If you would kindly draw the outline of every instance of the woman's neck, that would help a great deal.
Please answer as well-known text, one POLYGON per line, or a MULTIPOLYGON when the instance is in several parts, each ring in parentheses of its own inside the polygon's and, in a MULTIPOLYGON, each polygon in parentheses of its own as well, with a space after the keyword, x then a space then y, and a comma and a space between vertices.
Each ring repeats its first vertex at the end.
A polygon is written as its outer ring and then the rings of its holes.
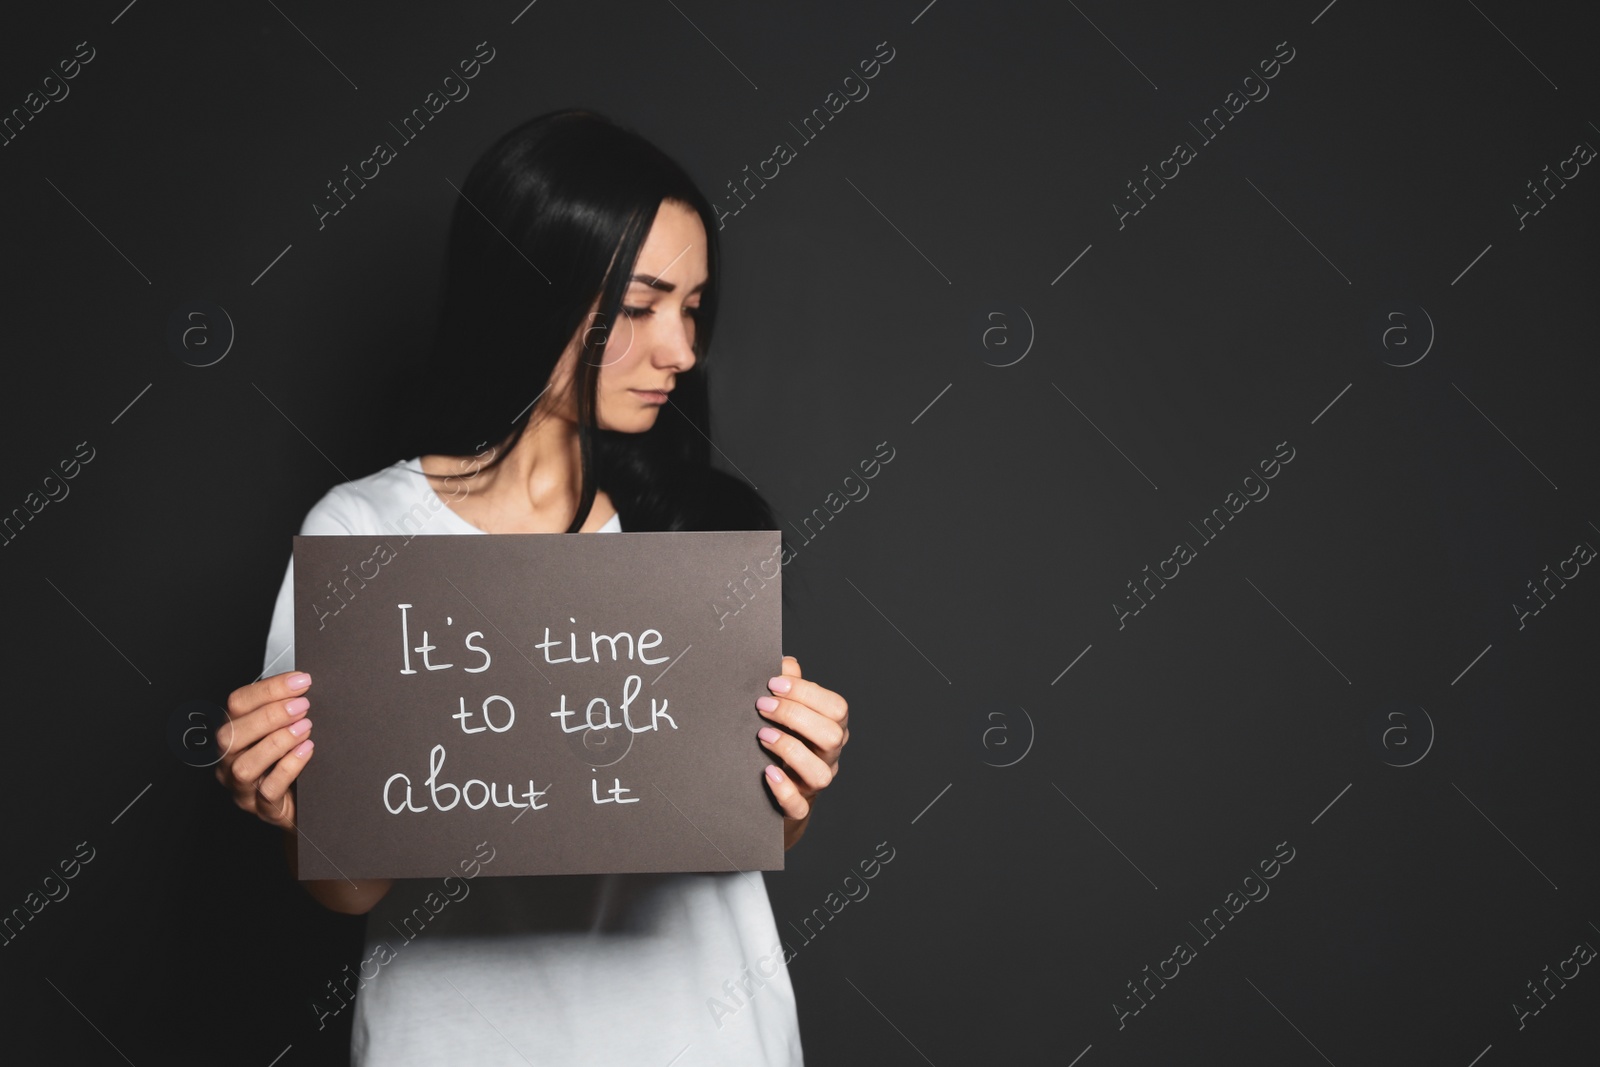
POLYGON ((490 486, 491 495, 499 493, 510 508, 539 512, 555 511, 569 515, 575 510, 581 489, 580 467, 581 453, 579 438, 575 424, 559 416, 551 415, 528 427, 498 466, 490 486))
MULTIPOLYGON (((581 490, 580 465, 582 453, 575 423, 553 414, 529 425, 499 464, 475 473, 472 461, 452 463, 447 457, 425 457, 423 468, 429 474, 463 472, 453 480, 451 506, 468 521, 489 532, 561 532, 567 528, 579 502, 581 490), (465 492, 458 487, 461 481, 468 483, 465 492)), ((615 510, 606 494, 599 491, 583 528, 587 532, 607 522, 615 510)))

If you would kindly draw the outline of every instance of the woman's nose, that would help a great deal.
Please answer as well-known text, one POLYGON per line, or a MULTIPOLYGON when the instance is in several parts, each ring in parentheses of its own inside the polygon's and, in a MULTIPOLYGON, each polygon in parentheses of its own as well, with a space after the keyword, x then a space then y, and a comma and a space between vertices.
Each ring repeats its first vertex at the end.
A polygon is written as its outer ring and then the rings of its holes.
POLYGON ((660 367, 674 367, 680 372, 689 370, 695 363, 697 359, 693 344, 692 321, 687 319, 682 324, 670 330, 668 337, 663 339, 657 351, 655 362, 660 367))

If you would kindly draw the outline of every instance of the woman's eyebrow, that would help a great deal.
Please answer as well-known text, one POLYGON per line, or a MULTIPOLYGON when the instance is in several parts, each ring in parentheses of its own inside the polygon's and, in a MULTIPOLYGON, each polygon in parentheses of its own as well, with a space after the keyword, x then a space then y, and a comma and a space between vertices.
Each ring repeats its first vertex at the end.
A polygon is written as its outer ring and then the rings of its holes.
MULTIPOLYGON (((649 274, 635 273, 630 276, 630 282, 636 282, 664 292, 672 292, 676 290, 676 284, 649 274)), ((705 288, 707 282, 703 281, 688 291, 691 295, 705 288)))

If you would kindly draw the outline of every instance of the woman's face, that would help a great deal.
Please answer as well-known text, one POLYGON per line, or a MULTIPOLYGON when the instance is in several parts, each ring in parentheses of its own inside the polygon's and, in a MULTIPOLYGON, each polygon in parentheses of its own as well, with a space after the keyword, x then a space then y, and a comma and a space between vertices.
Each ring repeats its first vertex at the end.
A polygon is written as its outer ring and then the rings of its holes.
MULTIPOLYGON (((697 360, 693 348, 700 294, 708 278, 705 229, 697 213, 677 202, 663 201, 644 241, 622 301, 622 313, 606 338, 595 406, 600 428, 638 434, 652 428, 679 374, 690 369, 697 360)), ((553 393, 567 400, 563 406, 572 413, 572 401, 566 396, 580 351, 582 333, 571 342, 552 375, 553 393)), ((605 329, 592 307, 587 329, 605 329)))

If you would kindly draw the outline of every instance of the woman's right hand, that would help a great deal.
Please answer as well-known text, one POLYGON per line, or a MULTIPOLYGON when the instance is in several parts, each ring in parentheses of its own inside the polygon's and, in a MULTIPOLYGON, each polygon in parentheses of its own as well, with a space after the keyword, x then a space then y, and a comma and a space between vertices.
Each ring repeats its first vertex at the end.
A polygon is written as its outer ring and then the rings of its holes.
POLYGON ((312 680, 304 672, 285 672, 238 688, 230 694, 227 703, 228 721, 220 726, 215 739, 222 757, 215 771, 218 780, 232 791, 236 805, 274 826, 294 830, 295 796, 292 785, 312 755, 313 743, 307 736, 313 723, 306 715, 310 703, 304 695, 312 680))

